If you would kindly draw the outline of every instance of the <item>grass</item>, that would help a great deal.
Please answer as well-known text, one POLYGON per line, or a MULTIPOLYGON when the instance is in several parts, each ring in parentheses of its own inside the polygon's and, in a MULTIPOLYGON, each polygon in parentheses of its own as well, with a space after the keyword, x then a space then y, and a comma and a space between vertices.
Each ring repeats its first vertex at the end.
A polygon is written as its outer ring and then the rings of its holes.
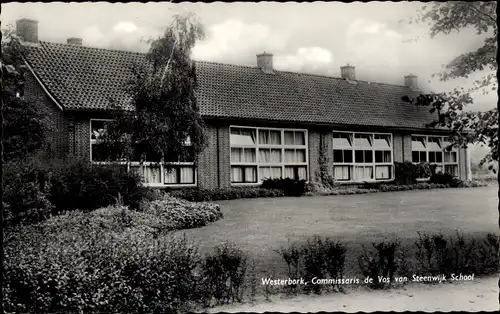
MULTIPOLYGON (((357 256, 361 251, 361 244, 370 245, 371 242, 398 237, 404 246, 412 246, 418 238, 417 231, 431 233, 441 232, 447 236, 454 236, 457 229, 467 237, 482 237, 489 232, 496 233, 498 229, 497 198, 497 186, 471 189, 455 189, 423 190, 369 194, 353 196, 324 196, 316 197, 257 199, 218 201, 226 218, 203 228, 181 231, 201 243, 202 251, 211 251, 215 245, 230 241, 257 260, 257 277, 264 276, 265 272, 275 268, 277 278, 284 278, 286 271, 285 264, 275 250, 287 245, 288 241, 303 243, 308 238, 315 235, 326 236, 348 244, 347 264, 355 265, 357 256)), ((346 275, 361 275, 355 266, 347 266, 346 275)))

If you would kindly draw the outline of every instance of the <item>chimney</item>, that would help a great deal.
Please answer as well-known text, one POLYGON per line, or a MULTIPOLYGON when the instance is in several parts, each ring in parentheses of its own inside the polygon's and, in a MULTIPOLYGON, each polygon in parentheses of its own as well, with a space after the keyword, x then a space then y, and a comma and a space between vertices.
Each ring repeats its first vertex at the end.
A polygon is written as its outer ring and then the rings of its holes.
POLYGON ((356 80, 355 73, 355 67, 348 64, 346 66, 342 66, 341 69, 341 77, 344 79, 354 81, 356 80))
POLYGON ((417 76, 412 74, 408 74, 410 75, 404 76, 405 84, 405 86, 412 89, 413 90, 418 90, 418 83, 417 76))
POLYGON ((67 38, 67 44, 82 46, 82 38, 70 37, 72 38, 67 38))
POLYGON ((264 73, 270 74, 274 74, 273 65, 273 54, 264 52, 265 53, 257 54, 257 67, 261 69, 264 73))
POLYGON ((23 18, 16 21, 16 34, 23 39, 24 42, 34 43, 38 43, 38 21, 36 20, 25 18, 23 18))

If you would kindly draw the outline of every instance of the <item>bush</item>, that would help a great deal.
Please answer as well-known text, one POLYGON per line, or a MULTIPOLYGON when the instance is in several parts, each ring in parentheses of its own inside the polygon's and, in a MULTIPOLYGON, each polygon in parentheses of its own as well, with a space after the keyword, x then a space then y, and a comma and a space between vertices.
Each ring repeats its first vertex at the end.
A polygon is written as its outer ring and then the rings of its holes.
POLYGON ((242 251, 229 244, 225 244, 216 247, 213 253, 206 256, 203 260, 201 267, 201 273, 203 280, 201 287, 205 306, 210 306, 214 299, 216 304, 220 304, 237 301, 241 302, 243 297, 244 287, 244 281, 247 270, 247 258, 242 251))
POLYGON ((174 197, 194 202, 200 202, 222 200, 226 200, 246 198, 273 197, 283 196, 283 191, 276 189, 269 189, 250 187, 234 187, 236 188, 218 189, 202 189, 198 188, 178 189, 168 191, 168 194, 174 197))
POLYGON ((483 187, 488 186, 487 182, 474 180, 468 180, 466 181, 460 181, 462 182, 458 183, 458 187, 462 188, 475 187, 483 187))
POLYGON ((451 187, 458 187, 463 184, 463 181, 449 174, 447 174, 439 172, 431 176, 429 182, 431 183, 448 185, 451 187))
POLYGON ((44 170, 34 158, 30 158, 22 161, 13 161, 9 162, 4 165, 4 172, 2 176, 2 181, 4 188, 3 193, 5 220, 6 224, 30 223, 47 219, 51 214, 54 208, 49 199, 48 171, 44 170))
POLYGON ((305 188, 306 180, 302 180, 287 178, 281 179, 283 178, 268 178, 263 181, 261 187, 265 189, 275 189, 282 190, 285 196, 302 196, 305 192, 305 188))
POLYGON ((176 230, 201 227, 223 218, 223 215, 218 204, 204 203, 195 203, 174 198, 167 195, 161 199, 142 203, 141 207, 144 213, 160 220, 164 228, 168 227, 171 230, 176 230))
POLYGON ((405 254, 401 252, 399 257, 397 257, 397 250, 400 246, 399 241, 395 240, 396 241, 386 242, 384 241, 377 244, 372 244, 375 249, 375 252, 369 252, 363 245, 363 253, 358 257, 358 261, 361 272, 365 277, 369 277, 373 279, 373 283, 369 286, 373 288, 378 289, 387 287, 394 279, 396 273, 399 267, 404 265, 405 266, 400 268, 406 273, 408 272, 407 266, 405 258, 405 254), (380 279, 380 277, 387 278, 387 283, 380 279))
MULTIPOLYGON (((74 219, 68 222, 62 215, 55 220, 50 219, 41 224, 25 226, 7 235, 5 245, 4 281, 3 286, 3 306, 6 312, 63 313, 99 312, 174 313, 196 297, 192 292, 197 290, 198 279, 195 272, 200 262, 197 246, 183 238, 170 240, 156 239, 146 232, 129 227, 125 232, 101 227, 96 219, 74 219)), ((90 215, 82 213, 79 218, 90 215)))
POLYGON ((436 169, 436 165, 432 165, 428 163, 424 163, 414 164, 409 161, 402 162, 395 162, 395 183, 398 185, 408 185, 416 183, 418 178, 429 178, 434 174, 436 169))
POLYGON ((74 209, 91 210, 110 205, 118 201, 137 210, 142 199, 146 194, 146 189, 142 186, 141 179, 138 175, 130 173, 116 165, 92 165, 82 161, 70 162, 60 159, 44 158, 41 154, 21 161, 11 162, 5 167, 6 170, 3 177, 6 220, 8 224, 15 224, 23 222, 37 222, 46 219, 51 215, 74 209))
MULTIPOLYGON (((339 242, 336 242, 328 238, 322 238, 317 235, 307 240, 305 244, 300 247, 294 244, 289 244, 288 247, 281 247, 277 252, 283 259, 287 265, 290 278, 299 278, 299 274, 303 276, 305 281, 310 282, 315 276, 319 279, 341 279, 345 268, 345 258, 347 249, 345 245, 339 242)), ((318 294, 321 293, 322 288, 328 287, 328 285, 315 284, 317 285, 307 285, 301 286, 308 292, 313 291, 318 294)), ((342 290, 341 285, 337 284, 332 286, 342 290)), ((289 287, 293 290, 297 287, 289 287)))
POLYGON ((500 244, 499 238, 496 234, 488 233, 483 241, 479 243, 478 248, 478 261, 480 266, 478 272, 480 274, 492 274, 497 273, 500 269, 500 262, 499 258, 500 244))
POLYGON ((402 163, 400 162, 396 162, 394 163, 395 169, 395 183, 397 184, 404 185, 413 184, 415 183, 417 178, 416 171, 416 166, 411 162, 407 161, 402 163))
MULTIPOLYGON (((434 275, 443 274, 449 277, 452 273, 459 274, 470 274, 483 272, 478 253, 479 253, 481 246, 473 240, 469 241, 465 240, 464 236, 457 232, 455 242, 451 236, 448 241, 441 233, 432 235, 423 234, 419 233, 419 239, 416 243, 417 249, 416 257, 420 267, 420 271, 434 275)), ((491 246, 487 245, 483 246, 484 252, 490 252, 491 246)))
MULTIPOLYGON (((282 258, 285 262, 287 266, 288 274, 289 278, 299 278, 300 274, 300 269, 299 267, 301 259, 302 253, 301 249, 295 244, 290 244, 286 247, 281 247, 276 251, 282 258)), ((297 284, 296 284, 286 286, 288 294, 294 291, 298 288, 297 284)))
POLYGON ((54 170, 51 178, 50 201, 60 211, 79 209, 84 210, 91 210, 110 205, 116 203, 118 199, 122 198, 123 204, 138 210, 141 201, 146 194, 146 190, 143 186, 141 177, 135 173, 129 172, 123 166, 117 165, 93 165, 83 161, 65 164, 57 170, 54 170))

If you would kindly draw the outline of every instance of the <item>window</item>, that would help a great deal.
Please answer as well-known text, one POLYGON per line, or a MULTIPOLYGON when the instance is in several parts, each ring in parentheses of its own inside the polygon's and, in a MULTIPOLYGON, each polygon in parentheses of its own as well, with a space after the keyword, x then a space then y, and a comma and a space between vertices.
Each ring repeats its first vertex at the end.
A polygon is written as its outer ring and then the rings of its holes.
POLYGON ((426 137, 422 136, 412 136, 412 162, 414 163, 427 162, 427 146, 426 137))
POLYGON ((230 128, 231 173, 231 183, 257 183, 261 182, 267 178, 284 178, 307 179, 307 145, 306 140, 307 134, 306 130, 277 129, 267 128, 239 127, 234 126, 230 128))
POLYGON ((389 134, 363 133, 333 132, 333 152, 334 176, 337 181, 359 181, 382 180, 388 180, 392 178, 392 171, 393 167, 392 156, 392 136, 389 134))
MULTIPOLYGON (((164 185, 172 186, 179 185, 196 185, 196 170, 192 158, 182 158, 167 157, 162 161, 161 155, 153 151, 147 151, 140 157, 138 153, 134 153, 131 162, 123 160, 119 162, 126 166, 128 170, 136 173, 142 176, 143 182, 147 185, 161 186, 164 185)), ((106 123, 113 120, 98 120, 90 119, 90 142, 91 146, 90 153, 91 161, 96 162, 109 162, 113 160, 107 151, 99 142, 99 138, 104 132, 106 123)), ((185 143, 187 150, 192 145, 188 136, 185 143)))
POLYGON ((456 176, 458 175, 458 152, 456 148, 449 149, 451 143, 447 139, 447 137, 439 136, 429 136, 420 135, 416 136, 412 136, 412 162, 416 163, 427 162, 436 166, 436 173, 442 172, 456 176))
POLYGON ((99 162, 114 161, 108 150, 99 140, 104 134, 107 122, 108 123, 113 120, 90 120, 90 142, 91 146, 90 151, 90 160, 94 162, 99 162))

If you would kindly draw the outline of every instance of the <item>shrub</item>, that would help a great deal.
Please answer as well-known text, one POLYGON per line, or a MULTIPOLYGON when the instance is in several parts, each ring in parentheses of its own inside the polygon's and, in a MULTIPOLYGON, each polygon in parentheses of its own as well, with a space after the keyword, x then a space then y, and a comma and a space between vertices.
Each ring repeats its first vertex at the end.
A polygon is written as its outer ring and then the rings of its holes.
POLYGON ((117 199, 122 198, 124 204, 137 210, 142 199, 146 193, 146 189, 142 185, 142 181, 140 176, 131 172, 127 172, 125 168, 119 165, 93 165, 83 161, 79 161, 74 163, 68 163, 63 165, 58 169, 53 171, 51 179, 50 200, 54 205, 58 211, 79 209, 84 210, 91 210, 110 205, 115 203, 117 199))
POLYGON ((265 189, 275 189, 282 190, 285 196, 302 196, 305 192, 305 186, 306 180, 302 180, 287 178, 281 179, 283 178, 268 178, 263 181, 261 187, 265 189))
POLYGON ((469 180, 467 181, 462 181, 458 183, 458 187, 462 188, 475 187, 484 187, 489 185, 486 182, 482 181, 473 180, 469 180))
POLYGON ((393 281, 397 270, 400 265, 404 265, 403 270, 407 273, 407 265, 404 259, 405 254, 401 254, 399 258, 396 256, 397 250, 400 245, 399 241, 395 240, 396 241, 387 242, 383 241, 377 244, 372 244, 375 249, 375 252, 369 252, 363 245, 363 253, 358 257, 358 261, 361 272, 365 277, 369 277, 373 279, 373 283, 369 286, 373 288, 378 289, 386 287, 393 281), (387 278, 387 283, 380 279, 383 278, 387 278))
POLYGON ((440 233, 432 235, 423 234, 419 233, 419 239, 416 243, 417 249, 416 257, 420 267, 420 271, 434 275, 441 274, 449 276, 453 273, 457 273, 469 274, 480 271, 480 266, 478 263, 478 245, 474 240, 466 241, 464 237, 457 232, 455 242, 452 237, 448 240, 440 233))
POLYGON ((416 167, 415 172, 416 178, 428 178, 435 174, 436 166, 437 165, 427 163, 425 162, 421 162, 423 163, 416 164, 416 167))
POLYGON ((13 161, 9 162, 4 165, 4 172, 2 176, 2 182, 4 187, 3 194, 5 222, 8 224, 29 223, 43 220, 49 218, 54 208, 49 199, 49 188, 47 181, 48 171, 44 171, 32 157, 21 161, 13 161))
POLYGON ((171 196, 195 202, 200 202, 222 200, 226 200, 246 198, 271 197, 276 197, 283 196, 283 191, 276 189, 269 189, 250 187, 234 187, 236 188, 216 189, 202 189, 198 188, 178 189, 167 191, 171 196))
POLYGON ((417 178, 416 173, 416 169, 415 165, 411 162, 407 162, 400 163, 402 162, 396 162, 394 163, 395 169, 395 180, 396 184, 406 184, 406 185, 415 183, 417 178))
POLYGON ((418 178, 428 178, 432 176, 435 172, 437 166, 428 163, 424 163, 414 164, 409 161, 402 162, 395 162, 395 183, 399 185, 408 185, 416 183, 418 178))
POLYGON ((207 203, 203 202, 199 203, 195 203, 174 198, 167 195, 160 199, 155 201, 145 202, 141 205, 143 212, 159 219, 165 227, 167 227, 171 230, 176 230, 201 227, 223 218, 223 215, 218 204, 207 203))
POLYGON ((497 235, 490 233, 488 233, 483 241, 479 243, 478 248, 478 261, 480 266, 478 270, 479 274, 492 274, 496 273, 500 270, 499 263, 500 263, 499 258, 500 243, 497 235))
POLYGON ((91 210, 113 204, 120 200, 126 205, 136 209, 144 196, 146 191, 142 185, 140 177, 115 165, 92 165, 82 161, 70 162, 60 159, 44 158, 41 154, 22 161, 11 162, 6 167, 6 171, 2 179, 5 189, 4 199, 6 207, 6 220, 10 225, 22 222, 35 222, 43 220, 54 214, 74 209, 91 210))
POLYGON ((237 300, 241 303, 244 290, 244 281, 247 269, 247 258, 241 250, 237 249, 234 245, 227 244, 217 246, 212 254, 206 255, 202 262, 201 268, 201 272, 203 280, 202 287, 202 293, 205 306, 210 306, 213 300, 218 304, 225 303, 237 300))
MULTIPOLYGON (((321 278, 326 278, 326 268, 325 270, 326 258, 325 251, 323 248, 323 242, 321 238, 316 236, 311 239, 308 239, 306 244, 302 247, 303 269, 302 268, 304 279, 305 281, 310 282, 314 277, 321 278)), ((322 285, 307 285, 303 287, 307 291, 313 291, 318 294, 321 292, 322 285)))
MULTIPOLYGON (((7 235, 5 245, 5 255, 3 293, 3 307, 8 312, 60 313, 79 312, 100 312, 173 313, 192 300, 196 300, 196 296, 192 292, 197 290, 198 279, 194 271, 200 262, 197 246, 185 238, 155 239, 148 233, 134 228, 127 228, 125 232, 117 230, 99 227, 100 223, 95 219, 74 219, 67 221, 62 215, 52 222, 52 218, 41 224, 25 226, 7 235)), ((82 218, 89 215, 80 212, 78 218, 82 218)))
MULTIPOLYGON (((295 244, 291 244, 289 243, 287 247, 281 247, 276 251, 282 258, 285 262, 287 266, 288 274, 289 278, 299 278, 300 273, 300 269, 299 267, 302 254, 301 249, 295 244)), ((298 286, 295 284, 286 286, 288 294, 289 293, 296 290, 298 286)))
POLYGON ((452 175, 439 172, 431 176, 429 182, 431 183, 448 185, 451 187, 458 187, 463 183, 462 180, 461 180, 456 177, 452 176, 452 175))
MULTIPOLYGON (((338 242, 335 242, 328 238, 323 239, 319 236, 315 236, 307 240, 306 244, 303 245, 301 250, 303 270, 302 271, 305 281, 309 281, 316 277, 322 279, 328 278, 331 279, 341 279, 345 265, 345 261, 346 247, 342 244, 338 242)), ((318 294, 321 293, 322 288, 326 287, 326 285, 307 285, 303 286, 306 291, 313 291, 318 294)), ((340 285, 335 286, 340 287, 340 285)))

